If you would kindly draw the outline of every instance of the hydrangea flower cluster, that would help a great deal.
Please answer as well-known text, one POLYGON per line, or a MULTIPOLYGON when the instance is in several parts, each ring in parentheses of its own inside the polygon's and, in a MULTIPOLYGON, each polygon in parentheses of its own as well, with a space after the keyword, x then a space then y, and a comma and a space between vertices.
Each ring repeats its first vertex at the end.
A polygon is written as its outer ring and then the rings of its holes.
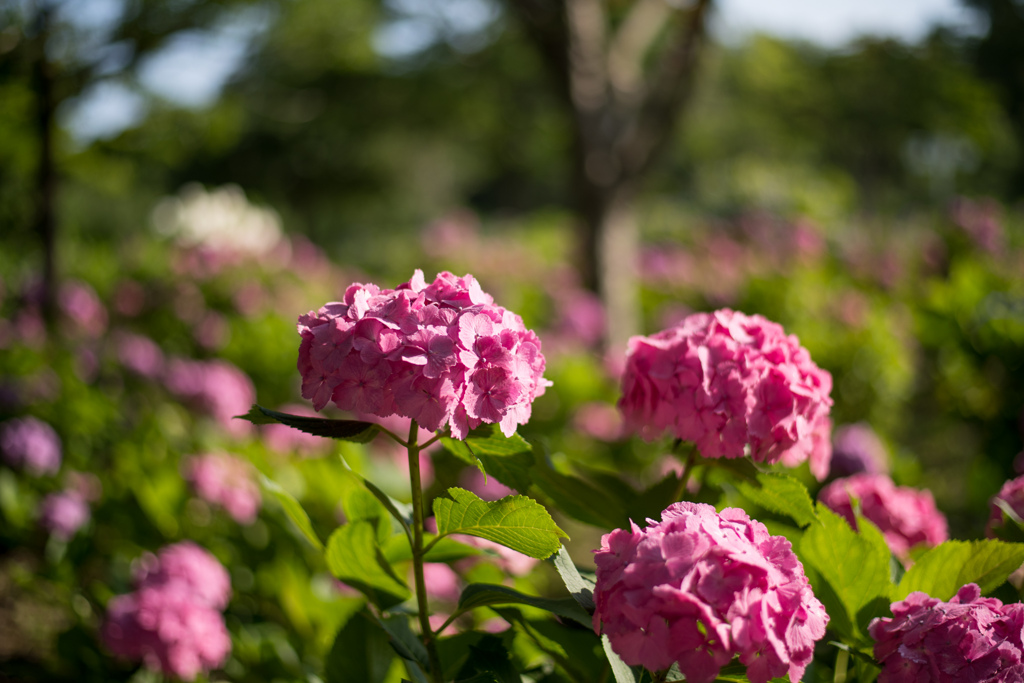
POLYGON ((648 337, 633 337, 629 343, 620 407, 628 427, 650 440, 666 431, 681 439, 694 442, 705 458, 738 458, 748 452, 758 462, 796 464, 810 458, 811 471, 821 480, 829 469, 828 414, 831 407, 831 375, 816 365, 794 335, 786 335, 781 326, 764 318, 723 309, 712 313, 690 314, 681 324, 648 337))
POLYGON ((74 537, 78 530, 88 522, 91 516, 90 509, 88 502, 80 492, 74 489, 69 489, 47 495, 41 502, 38 509, 39 523, 56 538, 67 541, 74 537))
POLYGON ((230 580, 226 569, 209 553, 190 541, 164 547, 157 556, 149 555, 143 557, 135 576, 136 592, 114 597, 108 605, 102 636, 107 647, 117 656, 144 662, 148 668, 187 680, 222 665, 231 649, 231 642, 221 613, 230 598, 230 580))
POLYGON ((874 656, 884 667, 878 679, 879 683, 915 683, 922 681, 941 683, 1019 682, 1024 679, 1024 645, 1022 638, 1024 623, 1024 606, 1018 603, 1005 605, 997 599, 981 597, 977 584, 967 584, 947 603, 921 592, 913 592, 904 600, 891 604, 893 618, 875 618, 869 626, 869 633, 875 641, 874 656))
POLYGON ((799 681, 812 657, 815 642, 824 636, 828 617, 822 604, 815 598, 801 564, 785 537, 771 536, 763 525, 735 507, 717 513, 711 505, 684 502, 673 504, 662 513, 662 522, 651 521, 645 530, 632 523, 631 530, 616 530, 602 538, 602 547, 596 552, 595 629, 607 635, 615 651, 630 665, 641 665, 652 671, 665 670, 676 661, 688 682, 709 683, 735 655, 748 667, 747 676, 754 683, 761 683, 788 673, 791 681, 799 681))
POLYGON ((986 532, 989 537, 993 537, 996 529, 1002 525, 1004 512, 996 502, 996 498, 1008 505, 1017 516, 1024 518, 1024 475, 1005 482, 996 496, 994 496, 990 504, 990 517, 987 525, 986 532))
POLYGON ((171 392, 183 400, 208 413, 222 426, 237 437, 249 432, 249 424, 233 417, 246 413, 255 401, 256 393, 252 382, 244 372, 232 364, 221 360, 199 361, 176 358, 169 362, 164 377, 165 384, 171 392))
POLYGON ((539 338, 515 314, 495 304, 470 274, 460 278, 444 271, 429 286, 418 269, 410 280, 393 290, 382 290, 372 284, 353 284, 346 290, 343 301, 330 303, 299 318, 298 328, 301 338, 298 367, 303 379, 302 394, 319 410, 332 401, 342 410, 386 417, 395 414, 410 418, 432 432, 450 424, 452 436, 461 439, 481 423, 497 423, 507 437, 530 418, 532 401, 551 384, 542 378, 545 362, 539 338))
POLYGON ((908 561, 910 549, 919 544, 935 546, 948 539, 947 522, 943 514, 937 510, 931 491, 896 486, 888 476, 881 474, 861 474, 833 481, 819 492, 819 501, 847 520, 856 530, 856 519, 852 500, 858 500, 860 507, 860 514, 880 528, 891 551, 904 562, 908 561))
POLYGON ((854 423, 837 428, 833 435, 832 445, 831 476, 838 477, 848 476, 864 472, 871 474, 887 473, 889 469, 889 457, 885 445, 871 427, 865 423, 854 423))
POLYGON ((34 417, 26 416, 5 421, 0 427, 0 452, 10 466, 23 469, 35 476, 55 473, 59 470, 62 458, 61 442, 58 435, 51 426, 34 417))
POLYGON ((226 454, 217 453, 191 457, 185 462, 185 477, 191 484, 199 497, 208 502, 221 507, 236 521, 241 524, 251 524, 256 518, 262 502, 259 486, 254 479, 251 465, 242 459, 226 454))

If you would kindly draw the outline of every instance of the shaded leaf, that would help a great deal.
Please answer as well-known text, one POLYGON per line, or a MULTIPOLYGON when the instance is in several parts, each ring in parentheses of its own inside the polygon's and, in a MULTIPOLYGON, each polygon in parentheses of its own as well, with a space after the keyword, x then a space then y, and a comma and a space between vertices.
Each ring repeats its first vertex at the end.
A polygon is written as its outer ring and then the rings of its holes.
POLYGON ((567 619, 572 619, 586 628, 592 628, 591 617, 572 598, 558 599, 549 599, 526 595, 515 590, 501 585, 475 583, 467 586, 461 593, 457 608, 460 613, 480 607, 496 605, 523 604, 542 609, 567 619))
POLYGON ((615 653, 607 636, 602 634, 601 640, 604 651, 608 660, 616 683, 638 683, 640 676, 615 653))
POLYGON ((450 499, 441 497, 435 499, 433 505, 439 536, 461 533, 488 539, 534 558, 543 559, 556 552, 560 546, 560 537, 568 537, 554 522, 545 508, 526 496, 509 496, 493 502, 484 501, 474 494, 461 488, 449 488, 450 499))
POLYGON ((531 445, 517 434, 505 438, 498 425, 487 425, 474 430, 464 442, 448 438, 442 439, 446 449, 464 461, 479 468, 488 475, 495 477, 498 481, 520 493, 527 493, 533 481, 531 469, 536 461, 531 445))
POLYGON ((356 681, 371 683, 383 683, 395 657, 395 652, 389 644, 388 634, 370 616, 363 612, 359 612, 352 617, 338 633, 325 661, 324 672, 326 683, 349 683, 356 681))
POLYGON ((407 662, 406 667, 409 674, 415 678, 418 683, 427 683, 427 678, 424 672, 429 671, 429 658, 426 648, 417 635, 413 633, 410 624, 410 617, 406 615, 394 615, 378 622, 388 635, 391 645, 397 654, 407 662))
POLYGON ((380 609, 387 609, 408 599, 411 594, 405 583, 397 575, 383 554, 376 541, 376 532, 372 523, 365 520, 356 520, 338 528, 331 536, 328 542, 325 556, 329 569, 335 577, 362 592, 380 609))
POLYGON ((804 527, 816 520, 814 505, 805 486, 793 477, 784 474, 770 473, 757 473, 755 480, 743 479, 737 482, 736 486, 740 493, 754 503, 768 511, 787 516, 794 520, 799 526, 804 527))
POLYGON ((522 678, 510 659, 508 650, 501 637, 493 635, 486 635, 474 644, 469 645, 469 655, 466 661, 455 678, 456 683, 463 683, 491 681, 498 683, 521 683, 522 678))
POLYGON ((360 443, 368 443, 382 430, 379 424, 352 420, 342 420, 294 415, 268 409, 255 403, 246 414, 237 416, 236 419, 245 419, 257 425, 280 423, 313 435, 360 443))
POLYGON ((921 555, 910 569, 904 574, 896 592, 896 599, 902 600, 913 591, 921 591, 946 602, 966 583, 977 583, 983 594, 989 594, 1005 581, 1009 575, 1024 563, 1024 544, 985 539, 973 541, 947 541, 921 555))
POLYGON ((393 499, 367 479, 363 478, 363 482, 367 489, 374 495, 393 517, 402 527, 407 537, 412 538, 412 532, 409 526, 412 522, 412 511, 411 506, 398 502, 393 499))
POLYGON ((576 568, 564 545, 553 558, 554 565, 567 589, 579 605, 590 614, 596 609, 593 594, 595 586, 593 579, 584 578, 576 568))
POLYGON ((287 516, 310 542, 320 551, 324 551, 324 545, 312 526, 309 516, 299 502, 289 493, 279 485, 260 473, 259 478, 264 489, 277 499, 287 516))

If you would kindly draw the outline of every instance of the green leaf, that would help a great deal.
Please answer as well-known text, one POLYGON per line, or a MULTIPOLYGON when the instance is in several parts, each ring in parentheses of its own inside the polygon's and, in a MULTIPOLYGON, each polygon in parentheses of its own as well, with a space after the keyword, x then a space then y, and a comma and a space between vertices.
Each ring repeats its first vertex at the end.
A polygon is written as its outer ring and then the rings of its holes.
POLYGON ((271 410, 254 403, 247 414, 236 416, 236 419, 245 419, 257 425, 280 423, 313 435, 360 443, 369 443, 381 430, 380 424, 349 420, 338 420, 294 415, 271 410))
POLYGON ((785 474, 767 473, 757 473, 755 482, 745 479, 738 481, 736 486, 740 493, 754 503, 772 512, 790 517, 801 527, 811 524, 816 518, 814 506, 805 486, 797 480, 785 474))
POLYGON ((439 536, 460 533, 476 536, 490 540, 537 559, 544 559, 557 551, 561 544, 559 538, 568 536, 554 522, 545 508, 526 496, 509 496, 493 502, 484 501, 474 494, 461 488, 448 488, 451 499, 441 497, 434 499, 433 506, 439 536))
POLYGON ((535 459, 531 445, 516 433, 509 437, 504 436, 497 425, 486 425, 472 432, 464 442, 448 438, 442 439, 445 448, 464 461, 477 467, 503 484, 521 493, 527 493, 533 481, 531 472, 535 459))
POLYGON ((634 669, 625 663, 612 648, 610 641, 606 635, 602 634, 601 641, 604 651, 608 660, 616 683, 637 683, 640 678, 634 670, 634 669))
POLYGON ((375 527, 370 521, 356 520, 338 528, 331 536, 328 542, 325 556, 329 569, 335 577, 362 592, 380 609, 387 609, 407 600, 412 595, 404 581, 398 577, 378 546, 375 527))
POLYGON ((367 489, 374 495, 393 517, 402 527, 407 537, 412 539, 412 532, 409 525, 412 523, 412 511, 411 506, 398 502, 393 499, 367 479, 363 478, 362 480, 367 489))
POLYGON ((592 628, 592 619, 572 598, 558 599, 549 599, 526 595, 515 590, 501 585, 473 583, 467 586, 461 593, 457 607, 458 612, 465 612, 476 608, 495 605, 523 604, 542 609, 567 619, 572 619, 587 628, 592 628))
POLYGON ((533 466, 532 474, 537 488, 558 507, 561 512, 575 519, 600 528, 620 528, 628 525, 629 516, 619 496, 609 494, 607 490, 602 489, 579 477, 564 474, 553 469, 546 461, 540 460, 533 466))
POLYGON ((380 627, 384 629, 390 638, 390 644, 399 656, 406 660, 406 667, 409 674, 415 678, 418 683, 427 683, 427 678, 424 672, 429 671, 429 657, 426 649, 419 637, 414 634, 410 626, 410 616, 399 614, 379 621, 380 627))
POLYGON ((276 498, 288 517, 303 534, 318 550, 323 551, 324 547, 322 542, 312 526, 309 516, 298 501, 289 493, 279 485, 260 473, 259 477, 263 488, 276 498))
POLYGON ((876 526, 862 519, 857 521, 860 533, 855 532, 844 519, 819 503, 817 507, 817 516, 820 523, 811 524, 801 540, 798 555, 804 563, 816 595, 832 618, 830 628, 849 639, 860 641, 866 640, 866 625, 870 618, 884 612, 891 600, 893 586, 890 580, 890 552, 876 526))
POLYGON ((348 683, 355 681, 370 683, 383 683, 395 657, 395 652, 389 644, 389 636, 373 618, 363 612, 354 615, 338 633, 325 661, 325 683, 348 683))
POLYGON ((590 614, 595 608, 593 594, 595 586, 593 579, 584 578, 577 569, 567 551, 563 545, 553 559, 554 565, 567 589, 579 605, 590 614))
POLYGON ((498 683, 521 683, 522 677, 510 660, 509 653, 501 637, 493 635, 488 635, 483 637, 476 643, 469 646, 469 657, 454 679, 459 683, 474 681, 494 681, 498 683))
POLYGON ((920 591, 947 602, 966 583, 976 583, 984 594, 990 593, 1005 581, 1009 575, 1024 563, 1024 544, 1004 542, 992 539, 971 541, 948 541, 931 549, 919 557, 915 563, 904 575, 896 591, 896 599, 903 600, 913 591, 920 591))

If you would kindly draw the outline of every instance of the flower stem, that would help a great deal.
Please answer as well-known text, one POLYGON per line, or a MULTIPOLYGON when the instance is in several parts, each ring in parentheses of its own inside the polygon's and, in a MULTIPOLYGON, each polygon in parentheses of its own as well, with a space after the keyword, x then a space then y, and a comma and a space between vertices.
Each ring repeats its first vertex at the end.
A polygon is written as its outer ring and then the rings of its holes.
POLYGON ((430 626, 424 575, 424 564, 423 560, 425 553, 423 546, 424 528, 423 500, 419 461, 419 455, 421 448, 418 443, 418 424, 414 419, 411 423, 407 444, 413 512, 413 538, 412 553, 415 587, 421 633, 428 653, 431 677, 434 683, 443 683, 442 672, 433 632, 430 626))
POLYGON ((673 502, 681 500, 690 476, 693 470, 697 455, 697 449, 692 447, 684 463, 684 469, 680 476, 679 481, 672 498, 673 502))

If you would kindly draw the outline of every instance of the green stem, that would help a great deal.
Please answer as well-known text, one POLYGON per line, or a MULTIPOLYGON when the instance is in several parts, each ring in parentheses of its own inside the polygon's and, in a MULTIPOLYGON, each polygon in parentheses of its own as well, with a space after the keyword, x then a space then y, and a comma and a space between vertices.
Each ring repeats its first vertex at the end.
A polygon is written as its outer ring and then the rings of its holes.
POLYGON ((692 473, 697 454, 696 448, 692 448, 689 453, 684 463, 684 468, 672 498, 673 502, 681 500, 683 494, 689 478, 692 473))
POLYGON ((425 552, 423 547, 424 525, 423 500, 419 461, 420 447, 417 442, 419 428, 416 421, 412 420, 407 444, 413 512, 413 537, 412 554, 415 584, 421 633, 428 653, 431 677, 434 683, 443 683, 442 672, 434 635, 430 626, 424 575, 424 564, 423 559, 425 552))

